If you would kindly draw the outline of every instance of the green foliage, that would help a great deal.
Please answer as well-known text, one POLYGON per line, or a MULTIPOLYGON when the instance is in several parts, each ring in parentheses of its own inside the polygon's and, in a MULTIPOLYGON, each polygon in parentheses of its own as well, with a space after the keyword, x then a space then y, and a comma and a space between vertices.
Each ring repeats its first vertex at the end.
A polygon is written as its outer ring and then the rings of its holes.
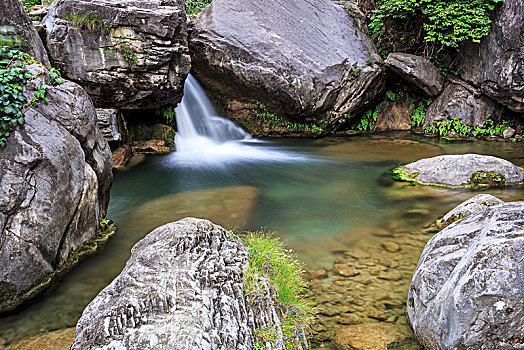
POLYGON ((41 5, 49 5, 54 1, 52 0, 21 0, 22 3, 26 11, 30 8, 34 6, 41 5))
POLYGON ((163 115, 166 120, 168 124, 172 124, 173 121, 176 114, 175 113, 175 109, 173 108, 168 108, 163 111, 163 115))
POLYGON ((369 109, 365 112, 364 113, 361 119, 357 125, 357 129, 362 132, 371 131, 375 130, 375 124, 378 116, 378 112, 380 108, 384 103, 381 103, 374 108, 376 109, 369 109))
POLYGON ((505 185, 506 181, 505 176, 498 172, 476 171, 478 172, 473 173, 471 177, 471 182, 478 187, 488 187, 495 186, 500 187, 505 185))
MULTIPOLYGON (((244 291, 249 301, 256 303, 263 303, 266 296, 262 287, 265 281, 269 281, 272 291, 272 299, 282 314, 282 328, 286 349, 298 349, 305 335, 310 332, 310 328, 316 318, 317 310, 316 305, 311 297, 301 264, 292 254, 290 250, 286 250, 279 239, 263 233, 250 233, 243 239, 249 255, 249 262, 246 277, 244 291)), ((263 349, 265 342, 275 340, 277 336, 276 327, 264 327, 254 331, 257 341, 257 349, 263 349)))
POLYGON ((210 4, 212 0, 186 0, 186 11, 188 15, 195 15, 202 11, 202 10, 210 4))
POLYGON ((309 132, 315 134, 319 134, 323 132, 324 128, 316 124, 299 123, 287 121, 268 111, 267 107, 263 104, 257 101, 253 101, 258 106, 258 110, 254 108, 251 112, 254 117, 260 121, 268 124, 273 128, 283 128, 292 130, 296 132, 309 132))
POLYGON ((413 109, 411 113, 412 127, 415 128, 419 126, 424 122, 427 110, 432 101, 430 100, 425 100, 427 101, 422 101, 418 103, 417 107, 413 109))
POLYGON ((462 123, 459 119, 455 118, 452 120, 437 121, 432 125, 425 126, 424 132, 428 134, 435 134, 441 137, 448 137, 453 136, 478 138, 484 136, 501 135, 509 127, 509 123, 507 121, 503 121, 499 124, 495 124, 491 119, 487 119, 482 126, 471 127, 462 123))
MULTIPOLYGON (((0 146, 5 146, 7 139, 15 126, 25 124, 24 109, 28 104, 27 99, 23 93, 23 85, 35 77, 27 70, 26 65, 31 64, 36 62, 32 57, 25 53, 15 49, 5 46, 0 46, 0 146)), ((46 97, 45 97, 48 85, 42 84, 34 95, 30 102, 33 107, 37 107, 39 101, 48 102, 46 97)), ((60 73, 57 70, 51 69, 50 74, 51 80, 51 84, 56 85, 61 83, 60 73)))
POLYGON ((359 76, 361 72, 361 68, 359 67, 355 64, 353 64, 350 68, 350 72, 347 79, 349 81, 351 81, 355 79, 359 76))
POLYGON ((62 17, 68 21, 74 26, 80 29, 84 29, 92 31, 109 31, 110 27, 106 25, 104 21, 96 17, 89 13, 81 12, 73 12, 71 13, 67 13, 62 17))
POLYGON ((130 67, 136 66, 138 63, 138 58, 132 47, 127 43, 123 42, 118 45, 118 50, 122 55, 130 67))
MULTIPOLYGON (((488 33, 491 21, 490 15, 495 6, 504 0, 381 0, 373 12, 369 26, 371 34, 374 39, 389 35, 395 35, 396 28, 389 26, 387 20, 392 19, 400 28, 407 29, 413 33, 418 33, 421 26, 422 38, 430 48, 426 52, 427 56, 433 56, 441 47, 450 47, 455 48, 463 41, 470 40, 477 42, 488 33)), ((417 37, 411 37, 410 41, 416 41, 417 37)), ((399 40, 403 39, 402 35, 399 40)))

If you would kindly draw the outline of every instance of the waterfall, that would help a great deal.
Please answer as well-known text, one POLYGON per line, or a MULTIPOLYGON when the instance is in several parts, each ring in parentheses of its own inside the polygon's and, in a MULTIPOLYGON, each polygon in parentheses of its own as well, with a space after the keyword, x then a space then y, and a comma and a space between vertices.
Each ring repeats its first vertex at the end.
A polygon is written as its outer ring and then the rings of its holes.
POLYGON ((179 167, 187 166, 193 168, 224 168, 228 165, 249 162, 285 162, 308 161, 312 158, 295 152, 285 151, 273 146, 269 142, 265 142, 255 139, 231 121, 218 115, 217 114, 202 88, 193 76, 188 75, 184 88, 184 95, 182 101, 175 109, 177 125, 175 140, 176 152, 172 153, 171 159, 174 166, 179 167))
POLYGON ((193 76, 188 75, 184 88, 184 95, 182 100, 175 110, 178 130, 175 139, 175 144, 177 152, 183 152, 214 147, 227 142, 245 140, 254 140, 251 136, 228 119, 218 116, 202 88, 193 76))

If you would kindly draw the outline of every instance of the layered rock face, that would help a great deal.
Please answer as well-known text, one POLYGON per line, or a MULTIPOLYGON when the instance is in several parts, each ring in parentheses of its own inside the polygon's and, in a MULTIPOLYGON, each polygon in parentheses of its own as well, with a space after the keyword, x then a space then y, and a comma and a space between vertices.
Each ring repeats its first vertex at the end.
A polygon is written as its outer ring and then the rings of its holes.
POLYGON ((456 84, 450 84, 445 87, 443 92, 438 97, 429 107, 424 122, 424 127, 438 121, 458 119, 464 124, 472 126, 483 126, 486 119, 498 120, 502 115, 502 106, 490 99, 484 96, 477 96, 463 86, 456 84))
POLYGON ((40 37, 35 29, 31 24, 22 4, 19 0, 2 0, 2 9, 0 12, 0 29, 3 29, 7 37, 12 37, 16 43, 20 45, 20 50, 28 53, 37 60, 45 65, 50 65, 48 56, 40 37))
POLYGON ((480 88, 483 93, 511 109, 517 112, 524 113, 524 13, 524 0, 506 0, 502 4, 494 19, 488 36, 483 39, 480 44, 467 44, 460 53, 462 63, 461 77, 480 88))
POLYGON ((415 179, 421 182, 431 184, 439 184, 449 186, 462 186, 472 184, 472 175, 477 172, 489 172, 500 173, 508 184, 516 184, 523 181, 523 174, 520 168, 508 161, 497 157, 474 154, 467 154, 463 155, 446 155, 423 159, 406 165, 401 168, 411 174, 415 174, 415 179))
MULTIPOLYGON (((77 324, 75 341, 70 349, 151 349, 155 348, 180 349, 254 349, 252 326, 269 323, 280 329, 278 311, 269 298, 261 307, 252 307, 243 295, 243 283, 248 254, 239 238, 207 220, 187 218, 157 228, 132 247, 131 256, 122 272, 87 306, 77 324)), ((284 350, 285 346, 281 339, 265 344, 267 348, 284 350)))
POLYGON ((522 349, 524 336, 524 257, 524 202, 514 202, 489 207, 454 223, 438 233, 429 241, 423 252, 412 280, 409 291, 407 313, 414 330, 422 344, 429 349, 522 349))
POLYGON ((77 82, 83 86, 92 98, 97 107, 119 107, 125 109, 157 109, 163 106, 176 104, 181 101, 183 84, 190 68, 190 60, 188 52, 185 7, 185 2, 181 0, 154 1, 134 0, 115 1, 107 0, 58 0, 53 2, 43 23, 47 33, 47 48, 52 62, 66 77, 77 82))
POLYGON ((383 87, 384 77, 382 69, 378 66, 379 57, 373 44, 357 27, 352 17, 341 7, 328 0, 292 0, 283 2, 274 0, 263 1, 216 0, 194 19, 190 36, 190 49, 192 57, 192 71, 202 84, 222 96, 257 100, 270 106, 272 110, 287 116, 315 117, 327 111, 333 112, 329 120, 333 122, 343 115, 360 109, 365 101, 373 98, 383 87))
POLYGON ((95 110, 87 93, 78 85, 66 80, 58 86, 51 86, 47 69, 34 63, 27 68, 36 77, 25 85, 24 94, 30 101, 43 83, 49 85, 46 95, 49 103, 40 102, 36 108, 28 104, 25 113, 25 125, 16 129, 8 138, 5 147, 0 150, 0 311, 9 310, 34 293, 33 287, 43 282, 57 267, 65 262, 71 252, 81 247, 84 243, 95 235, 98 224, 105 215, 107 209, 112 178, 110 149, 97 127, 95 110))

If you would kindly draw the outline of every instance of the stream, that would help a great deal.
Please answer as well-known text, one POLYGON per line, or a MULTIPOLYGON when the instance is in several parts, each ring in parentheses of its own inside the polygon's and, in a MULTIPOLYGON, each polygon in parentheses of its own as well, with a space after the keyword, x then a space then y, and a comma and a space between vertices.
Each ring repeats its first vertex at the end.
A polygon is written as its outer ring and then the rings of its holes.
MULTIPOLYGON (((440 154, 479 153, 503 157, 519 165, 524 165, 524 151, 520 144, 491 142, 448 142, 397 133, 371 137, 273 140, 256 146, 275 152, 283 151, 294 156, 276 161, 249 160, 221 166, 196 167, 189 164, 177 165, 177 153, 148 157, 127 169, 115 171, 108 216, 117 223, 119 230, 102 252, 85 260, 54 287, 36 299, 13 312, 0 317, 0 347, 27 336, 75 326, 84 307, 120 272, 129 256, 131 247, 158 225, 188 216, 204 217, 229 228, 270 231, 283 238, 289 248, 295 250, 308 269, 316 270, 312 285, 324 310, 322 320, 316 328, 326 342, 317 347, 329 348, 331 338, 337 329, 348 324, 363 322, 385 322, 407 327, 403 312, 410 279, 424 245, 430 237, 420 234, 423 227, 475 193, 467 190, 449 190, 432 187, 422 187, 392 182, 384 172, 402 163, 440 154), (358 276, 342 277, 333 267, 342 261, 354 263, 361 270, 358 276), (383 243, 393 241, 401 248, 395 252, 383 251, 383 243), (388 260, 383 266, 374 262, 378 257, 388 260), (382 298, 388 302, 376 304, 382 298)), ((506 201, 524 200, 522 186, 487 191, 506 201)))
MULTIPOLYGON (((505 158, 520 166, 524 165, 524 150, 521 144, 506 142, 484 142, 446 141, 403 133, 317 139, 288 139, 256 140, 227 120, 216 115, 195 81, 187 83, 183 102, 177 108, 177 123, 179 127, 175 141, 178 151, 162 156, 136 157, 125 169, 115 170, 108 215, 120 229, 99 254, 89 257, 51 289, 14 311, 0 316, 0 349, 24 337, 74 327, 86 305, 120 273, 130 255, 131 247, 157 226, 189 216, 206 218, 229 229, 274 232, 304 263, 311 282, 311 288, 320 304, 321 318, 314 328, 313 348, 333 349, 332 340, 338 329, 355 324, 387 324, 392 331, 405 336, 401 349, 419 349, 404 315, 408 287, 419 257, 430 235, 423 233, 426 226, 461 202, 477 194, 469 190, 453 190, 395 182, 385 172, 401 164, 442 154, 480 153, 505 158)), ((485 190, 505 201, 524 200, 523 186, 485 190)))

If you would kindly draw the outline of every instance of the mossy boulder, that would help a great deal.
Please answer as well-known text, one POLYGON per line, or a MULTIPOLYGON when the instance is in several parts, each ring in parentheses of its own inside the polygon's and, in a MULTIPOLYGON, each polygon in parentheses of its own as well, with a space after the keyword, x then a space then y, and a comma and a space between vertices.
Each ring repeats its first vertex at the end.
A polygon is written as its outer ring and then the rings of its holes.
POLYGON ((466 154, 464 155, 446 155, 423 159, 391 170, 394 178, 401 181, 406 181, 422 185, 429 185, 453 188, 473 188, 510 185, 519 184, 523 182, 523 173, 521 168, 506 160, 491 156, 472 154, 466 154))
POLYGON ((175 131, 173 127, 163 124, 156 124, 152 125, 138 124, 129 127, 129 141, 132 142, 142 140, 160 140, 164 141, 164 146, 173 146, 174 144, 175 131))

